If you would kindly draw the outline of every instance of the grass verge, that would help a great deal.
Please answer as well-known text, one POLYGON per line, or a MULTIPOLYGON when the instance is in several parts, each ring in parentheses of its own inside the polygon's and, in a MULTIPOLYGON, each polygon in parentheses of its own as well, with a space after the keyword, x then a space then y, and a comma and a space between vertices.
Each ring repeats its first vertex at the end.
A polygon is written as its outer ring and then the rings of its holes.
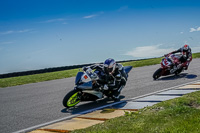
POLYGON ((6 87, 20 85, 31 83, 35 83, 43 81, 53 80, 58 79, 66 78, 75 76, 79 70, 77 69, 71 69, 73 70, 69 70, 54 72, 39 74, 24 76, 15 77, 7 78, 0 79, 0 87, 6 87))
MULTIPOLYGON (((65 78, 72 77, 76 76, 78 69, 70 69, 72 70, 68 70, 62 71, 54 72, 39 74, 24 76, 15 77, 7 78, 0 79, 0 87, 8 87, 13 86, 26 84, 31 83, 33 83, 45 81, 59 79, 65 78)), ((159 64, 162 58, 162 57, 159 58, 147 59, 135 61, 126 62, 122 63, 124 66, 128 66, 139 67, 151 65, 159 64)), ((193 58, 200 58, 200 53, 194 53, 193 56, 193 58)))
MULTIPOLYGON (((124 66, 129 66, 138 67, 152 65, 158 64, 162 61, 160 60, 164 57, 159 57, 161 58, 157 58, 147 59, 143 60, 133 61, 122 63, 124 66)), ((193 55, 193 58, 200 58, 200 53, 193 53, 192 57, 193 55)))
POLYGON ((101 124, 98 124, 88 128, 81 130, 76 130, 71 133, 199 133, 200 131, 200 91, 192 93, 191 93, 178 98, 162 102, 150 107, 147 107, 138 111, 139 112, 131 113, 126 112, 124 116, 112 119, 109 120, 101 124))

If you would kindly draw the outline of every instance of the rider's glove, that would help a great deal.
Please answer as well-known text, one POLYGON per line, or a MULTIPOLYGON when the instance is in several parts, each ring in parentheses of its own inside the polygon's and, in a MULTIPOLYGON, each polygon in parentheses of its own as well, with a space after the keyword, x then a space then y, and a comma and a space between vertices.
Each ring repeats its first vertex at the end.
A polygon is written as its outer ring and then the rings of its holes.
POLYGON ((188 58, 187 61, 190 61, 192 59, 188 58))
POLYGON ((106 90, 108 90, 108 86, 105 84, 103 89, 106 90))
POLYGON ((84 66, 83 68, 82 66, 82 70, 85 71, 87 70, 87 67, 84 66))

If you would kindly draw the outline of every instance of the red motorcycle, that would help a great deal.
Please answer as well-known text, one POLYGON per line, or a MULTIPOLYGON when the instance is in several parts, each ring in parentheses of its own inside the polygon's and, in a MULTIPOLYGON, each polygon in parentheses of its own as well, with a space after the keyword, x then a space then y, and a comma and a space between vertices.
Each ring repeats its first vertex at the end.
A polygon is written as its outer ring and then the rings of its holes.
POLYGON ((182 58, 180 57, 185 55, 169 54, 164 57, 166 58, 163 58, 160 64, 161 64, 161 67, 154 72, 153 77, 154 80, 158 79, 159 77, 168 75, 173 74, 177 75, 183 71, 183 70, 187 70, 187 68, 189 64, 192 59, 189 60, 182 64, 181 63, 179 59, 182 58))

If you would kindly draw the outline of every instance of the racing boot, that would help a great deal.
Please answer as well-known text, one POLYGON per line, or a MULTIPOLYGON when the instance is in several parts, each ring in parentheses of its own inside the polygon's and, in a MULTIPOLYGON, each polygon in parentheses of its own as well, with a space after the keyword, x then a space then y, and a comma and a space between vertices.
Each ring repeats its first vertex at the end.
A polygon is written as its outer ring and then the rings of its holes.
POLYGON ((121 85, 119 88, 113 91, 113 96, 112 97, 115 101, 119 100, 120 95, 121 91, 124 87, 124 85, 121 85))
POLYGON ((182 68, 185 70, 189 69, 188 68, 188 66, 182 68))

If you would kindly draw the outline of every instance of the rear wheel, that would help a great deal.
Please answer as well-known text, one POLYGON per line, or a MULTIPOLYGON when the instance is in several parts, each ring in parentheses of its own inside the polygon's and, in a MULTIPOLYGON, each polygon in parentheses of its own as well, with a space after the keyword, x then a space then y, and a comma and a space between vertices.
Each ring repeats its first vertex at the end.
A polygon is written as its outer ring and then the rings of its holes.
POLYGON ((80 101, 80 91, 74 90, 71 91, 64 97, 63 102, 63 106, 67 108, 73 107, 73 106, 77 105, 80 101))
POLYGON ((154 72, 153 76, 154 80, 158 79, 161 75, 162 71, 162 68, 160 68, 154 72))

